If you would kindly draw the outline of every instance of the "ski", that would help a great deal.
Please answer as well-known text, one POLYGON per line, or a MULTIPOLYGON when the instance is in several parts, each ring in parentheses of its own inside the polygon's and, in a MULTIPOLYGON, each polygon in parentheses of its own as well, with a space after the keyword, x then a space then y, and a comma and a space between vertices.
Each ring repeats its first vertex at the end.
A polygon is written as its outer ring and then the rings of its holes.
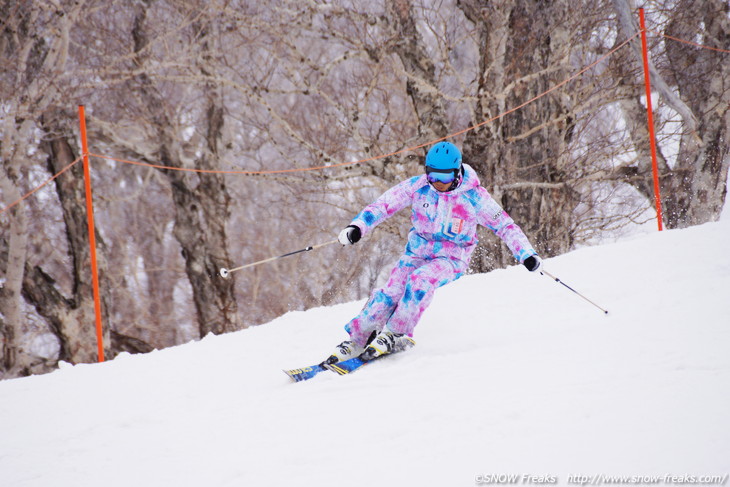
POLYGON ((334 364, 327 364, 324 368, 340 375, 345 375, 353 372, 370 362, 374 361, 387 355, 382 355, 369 360, 364 360, 358 356, 343 362, 338 363, 334 364))
POLYGON ((314 377, 321 372, 327 370, 324 365, 324 362, 319 364, 297 369, 285 370, 284 371, 293 381, 298 382, 305 381, 310 379, 314 377))
POLYGON ((302 368, 287 370, 282 370, 295 382, 299 382, 311 379, 323 371, 328 370, 332 371, 340 375, 344 375, 352 373, 366 364, 379 359, 385 357, 410 349, 415 345, 415 341, 407 336, 405 342, 397 348, 388 353, 374 357, 372 357, 373 350, 369 348, 358 356, 342 362, 331 363, 332 360, 336 360, 336 356, 332 356, 326 360, 318 364, 302 368))
POLYGON ((324 368, 332 371, 340 375, 346 375, 354 372, 367 364, 382 358, 410 349, 415 345, 415 341, 411 338, 407 338, 407 341, 405 345, 388 353, 374 357, 369 356, 372 353, 368 349, 357 357, 345 361, 332 364, 323 364, 324 368))

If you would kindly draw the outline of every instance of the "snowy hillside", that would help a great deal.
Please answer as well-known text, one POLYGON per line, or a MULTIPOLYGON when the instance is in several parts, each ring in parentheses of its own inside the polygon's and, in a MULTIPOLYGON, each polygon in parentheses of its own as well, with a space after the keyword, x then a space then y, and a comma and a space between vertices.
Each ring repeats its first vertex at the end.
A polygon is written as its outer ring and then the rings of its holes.
POLYGON ((324 373, 309 382, 293 384, 280 370, 308 365, 322 359, 344 336, 341 326, 359 310, 362 302, 292 313, 261 327, 140 356, 126 355, 101 365, 66 366, 53 374, 0 382, 0 485, 5 486, 382 486, 475 486, 517 475, 516 485, 535 485, 544 480, 565 485, 591 475, 604 484, 617 475, 644 476, 645 484, 670 485, 673 476, 718 476, 728 482, 730 458, 730 218, 686 230, 650 234, 599 247, 587 248, 547 261, 545 268, 610 311, 607 317, 558 284, 519 267, 464 278, 438 291, 416 332, 417 347, 406 353, 375 363, 348 377, 324 373))

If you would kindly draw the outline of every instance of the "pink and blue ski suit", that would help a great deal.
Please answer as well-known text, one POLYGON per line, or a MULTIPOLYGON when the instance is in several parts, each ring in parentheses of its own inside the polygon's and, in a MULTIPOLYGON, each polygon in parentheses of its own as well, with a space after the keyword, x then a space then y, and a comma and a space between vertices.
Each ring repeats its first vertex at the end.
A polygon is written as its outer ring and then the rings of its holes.
POLYGON ((377 225, 407 206, 411 206, 411 228, 404 254, 393 269, 385 286, 374 290, 364 308, 345 328, 355 342, 363 347, 373 331, 380 331, 385 325, 391 332, 412 335, 414 328, 430 303, 437 288, 457 279, 465 273, 478 240, 476 233, 478 223, 490 229, 505 242, 520 263, 536 253, 521 229, 481 185, 476 172, 464 163, 465 174, 461 183, 455 190, 440 193, 428 183, 425 174, 405 180, 387 191, 355 217, 350 224, 359 227, 363 236, 371 232, 377 225))

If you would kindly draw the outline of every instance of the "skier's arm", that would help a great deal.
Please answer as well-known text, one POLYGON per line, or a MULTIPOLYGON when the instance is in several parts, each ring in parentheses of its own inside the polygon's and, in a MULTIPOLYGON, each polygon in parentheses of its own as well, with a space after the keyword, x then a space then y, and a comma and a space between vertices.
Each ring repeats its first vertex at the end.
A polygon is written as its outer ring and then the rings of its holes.
POLYGON ((481 197, 477 215, 478 223, 490 229, 499 237, 503 240, 517 260, 521 263, 525 263, 525 260, 534 255, 539 262, 539 257, 522 230, 484 188, 479 188, 481 197))
POLYGON ((414 193, 418 187, 419 177, 414 177, 402 182, 388 190, 372 203, 364 208, 352 221, 351 225, 358 227, 360 229, 363 236, 368 234, 379 224, 397 212, 411 204, 414 193))

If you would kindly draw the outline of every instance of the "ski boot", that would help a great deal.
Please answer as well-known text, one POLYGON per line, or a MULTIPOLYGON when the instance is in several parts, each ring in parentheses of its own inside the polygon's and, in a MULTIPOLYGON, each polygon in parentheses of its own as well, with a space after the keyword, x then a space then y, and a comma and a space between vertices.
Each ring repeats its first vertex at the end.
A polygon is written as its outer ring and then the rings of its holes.
POLYGON ((333 364, 345 361, 358 356, 364 351, 364 348, 358 345, 352 340, 345 340, 337 346, 334 352, 325 360, 324 364, 333 364))
POLYGON ((383 330, 378 334, 359 356, 362 360, 366 362, 387 354, 403 351, 415 345, 415 341, 404 334, 398 334, 387 330, 383 330))

